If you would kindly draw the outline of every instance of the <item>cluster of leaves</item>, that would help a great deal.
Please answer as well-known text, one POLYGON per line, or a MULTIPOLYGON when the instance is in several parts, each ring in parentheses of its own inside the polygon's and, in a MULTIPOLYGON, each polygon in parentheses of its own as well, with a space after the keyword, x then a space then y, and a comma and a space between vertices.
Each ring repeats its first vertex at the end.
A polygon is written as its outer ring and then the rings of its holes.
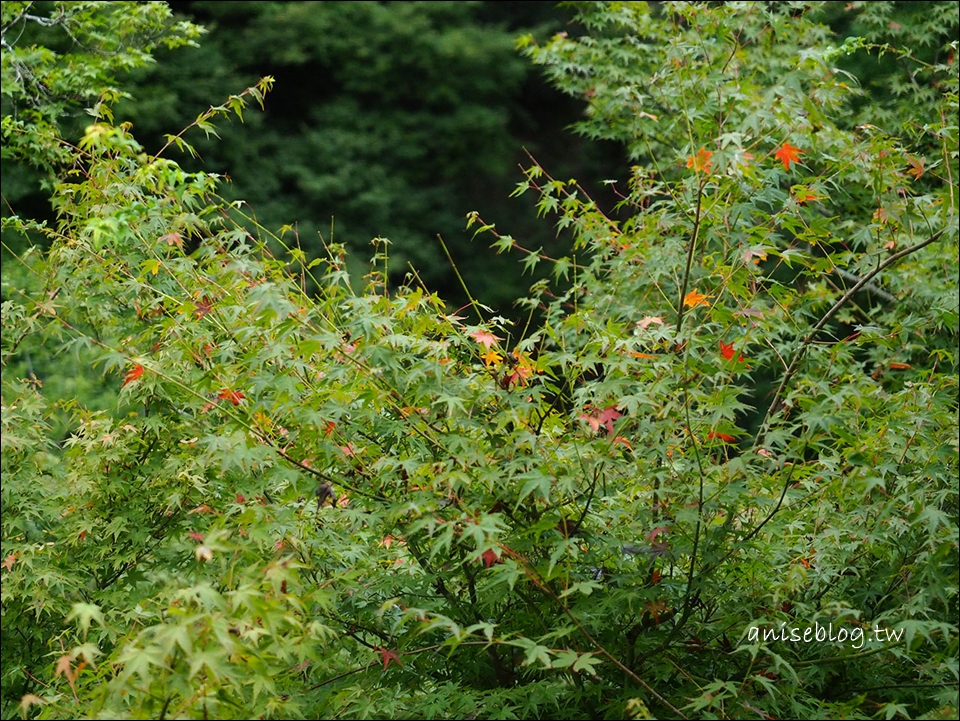
POLYGON ((199 27, 184 21, 173 22, 169 7, 164 2, 115 2, 108 6, 95 2, 59 2, 43 4, 17 0, 2 5, 2 136, 4 160, 25 160, 40 169, 49 180, 72 160, 72 151, 62 140, 61 126, 64 120, 82 113, 89 103, 91 114, 109 113, 111 105, 124 95, 114 82, 117 74, 153 63, 152 51, 158 47, 176 48, 194 44, 201 32, 199 27))
MULTIPOLYGON (((48 717, 624 718, 889 717, 956 712, 958 551, 957 340, 957 77, 949 65, 918 65, 917 72, 941 88, 937 117, 900 138, 876 126, 839 127, 851 94, 832 64, 847 49, 823 46, 824 30, 791 3, 663 4, 655 15, 641 3, 588 3, 579 14, 590 35, 526 47, 562 88, 591 98, 590 127, 627 142, 637 162, 622 193, 626 221, 606 217, 581 187, 534 164, 518 191, 536 193, 539 210, 576 234, 575 255, 551 259, 471 216, 468 222, 566 282, 562 292, 540 281, 523 306, 544 321, 521 328, 471 305, 458 317, 412 273, 399 289, 388 284, 384 242, 361 291, 352 289, 342 245, 313 261, 295 248, 276 258, 268 250, 284 241, 256 222, 244 203, 220 199, 215 176, 187 172, 160 155, 147 155, 124 127, 94 122, 78 145, 79 177, 56 188, 59 226, 36 229, 14 216, 4 229, 48 233, 43 291, 3 303, 3 368, 29 339, 52 350, 86 346, 115 384, 122 414, 101 414, 67 402, 77 430, 58 445, 47 431, 56 411, 37 382, 3 375, 3 711, 48 717), (814 626, 898 630, 898 640, 871 640, 861 647, 752 638, 748 629, 814 626), (940 149, 918 169, 915 146, 940 149)), ((270 78, 198 118, 200 127, 264 97, 270 78)))

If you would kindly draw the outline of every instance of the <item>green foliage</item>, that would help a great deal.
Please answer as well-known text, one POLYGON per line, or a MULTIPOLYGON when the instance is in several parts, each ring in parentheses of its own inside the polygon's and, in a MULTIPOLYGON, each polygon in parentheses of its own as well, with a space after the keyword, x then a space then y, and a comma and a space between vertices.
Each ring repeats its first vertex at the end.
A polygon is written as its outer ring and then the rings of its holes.
POLYGON ((153 62, 151 51, 160 46, 174 48, 193 44, 201 30, 188 22, 173 22, 168 5, 162 2, 57 2, 51 3, 5 2, 2 7, 3 59, 2 65, 3 135, 3 159, 29 162, 50 175, 74 160, 74 151, 60 132, 63 119, 82 110, 87 103, 96 103, 89 111, 95 118, 102 114, 110 118, 110 106, 123 95, 115 84, 117 75, 153 62))
MULTIPOLYGON (((518 189, 577 238, 570 257, 549 258, 471 215, 467 222, 568 284, 538 283, 523 306, 544 319, 525 326, 486 316, 475 302, 458 318, 412 274, 401 288, 388 283, 389 244, 381 241, 363 290, 351 287, 342 244, 315 261, 266 230, 242 203, 220 198, 216 176, 186 171, 161 155, 147 155, 124 127, 92 123, 79 144, 82 172, 56 188, 57 227, 5 218, 4 231, 45 233, 52 249, 33 269, 43 289, 3 303, 3 714, 61 718, 421 718, 677 718, 949 716, 957 709, 958 465, 957 382, 957 75, 949 65, 925 64, 898 50, 939 93, 937 121, 891 128, 836 121, 850 110, 851 83, 833 64, 848 49, 824 45, 828 31, 794 3, 661 4, 589 3, 579 7, 588 35, 525 45, 561 88, 591 97, 585 131, 625 142, 635 159, 618 220, 605 216, 581 186, 534 164, 518 189), (27 341, 50 350, 85 347, 117 391, 117 413, 98 412, 61 400, 77 429, 58 445, 49 430, 58 410, 38 384, 10 373, 27 341), (835 640, 802 642, 807 629, 835 640)), ((270 89, 267 78, 194 122, 206 131, 270 89)))

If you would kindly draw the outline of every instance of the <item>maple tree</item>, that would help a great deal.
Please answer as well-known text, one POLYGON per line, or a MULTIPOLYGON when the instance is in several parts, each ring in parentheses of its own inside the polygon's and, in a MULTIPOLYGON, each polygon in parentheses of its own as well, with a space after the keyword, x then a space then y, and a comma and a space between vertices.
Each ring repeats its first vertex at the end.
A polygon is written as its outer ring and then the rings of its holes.
MULTIPOLYGON (((518 188, 577 237, 570 257, 550 258, 481 223, 495 245, 555 269, 520 302, 532 320, 515 325, 474 301, 454 312, 411 273, 403 286, 390 285, 386 243, 358 288, 339 244, 314 259, 262 224, 244 203, 223 200, 216 176, 186 172, 101 114, 72 147, 71 172, 53 194, 60 221, 53 228, 6 216, 3 231, 40 234, 51 244, 40 260, 24 257, 37 282, 3 303, 3 708, 5 716, 168 718, 535 718, 954 717, 956 710, 958 530, 957 365, 957 79, 948 62, 925 62, 885 45, 936 91, 933 121, 846 127, 854 96, 834 66, 845 53, 881 50, 858 40, 830 46, 814 12, 787 4, 590 4, 578 8, 586 35, 520 45, 564 90, 590 101, 581 131, 622 142, 634 161, 617 185, 620 208, 602 209, 576 181, 558 180, 534 161, 518 188), (59 397, 20 369, 24 347, 54 353, 83 345, 116 393, 111 413, 59 397), (748 631, 814 625, 900 632, 861 648, 771 640, 748 631)), ((192 133, 265 100, 267 79, 198 116, 192 133)), ((187 130, 169 140, 189 147, 187 130)))

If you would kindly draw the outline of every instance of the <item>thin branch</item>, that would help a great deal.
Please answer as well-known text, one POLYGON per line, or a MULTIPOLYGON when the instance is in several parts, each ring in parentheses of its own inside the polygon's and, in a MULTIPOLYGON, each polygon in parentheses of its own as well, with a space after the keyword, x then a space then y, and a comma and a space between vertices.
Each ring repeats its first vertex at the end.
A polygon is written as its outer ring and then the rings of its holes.
POLYGON ((845 304, 859 291, 881 272, 903 258, 939 240, 946 230, 942 229, 923 241, 890 256, 848 290, 826 313, 802 341, 790 364, 787 368, 767 410, 753 445, 754 448, 760 445, 766 435, 769 424, 773 416, 780 408, 782 401, 782 395, 795 374, 810 344, 816 336, 845 304))

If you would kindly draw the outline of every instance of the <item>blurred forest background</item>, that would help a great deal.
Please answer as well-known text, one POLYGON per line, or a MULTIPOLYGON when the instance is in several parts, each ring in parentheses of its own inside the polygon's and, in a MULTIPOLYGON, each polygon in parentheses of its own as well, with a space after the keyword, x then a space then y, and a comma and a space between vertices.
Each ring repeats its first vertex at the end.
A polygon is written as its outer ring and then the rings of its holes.
MULTIPOLYGON (((131 97, 117 106, 116 122, 132 121, 134 135, 153 153, 210 105, 270 74, 277 79, 264 113, 251 112, 206 142, 197 130, 187 138, 202 153, 199 161, 173 150, 171 157, 188 169, 227 174, 232 180, 230 196, 247 201, 267 228, 293 227, 308 256, 322 255, 322 242, 344 243, 350 249, 354 276, 361 277, 373 252, 371 238, 389 238, 391 277, 399 282, 413 265, 426 285, 452 304, 466 301, 437 237, 445 240, 472 293, 502 314, 511 315, 511 301, 530 286, 514 258, 494 255, 482 240, 472 244, 464 217, 472 210, 533 248, 563 243, 537 222, 532 199, 510 199, 528 151, 560 177, 576 177, 591 185, 624 166, 619 146, 578 138, 566 129, 581 116, 584 102, 560 94, 514 47, 517 36, 529 32, 541 40, 567 28, 569 12, 549 2, 172 2, 174 12, 207 28, 199 47, 156 52, 157 64, 131 75, 124 86, 131 97)), ((19 214, 43 217, 51 213, 31 171, 4 168, 4 196, 19 214)), ((77 118, 77 136, 90 118, 77 118)))

